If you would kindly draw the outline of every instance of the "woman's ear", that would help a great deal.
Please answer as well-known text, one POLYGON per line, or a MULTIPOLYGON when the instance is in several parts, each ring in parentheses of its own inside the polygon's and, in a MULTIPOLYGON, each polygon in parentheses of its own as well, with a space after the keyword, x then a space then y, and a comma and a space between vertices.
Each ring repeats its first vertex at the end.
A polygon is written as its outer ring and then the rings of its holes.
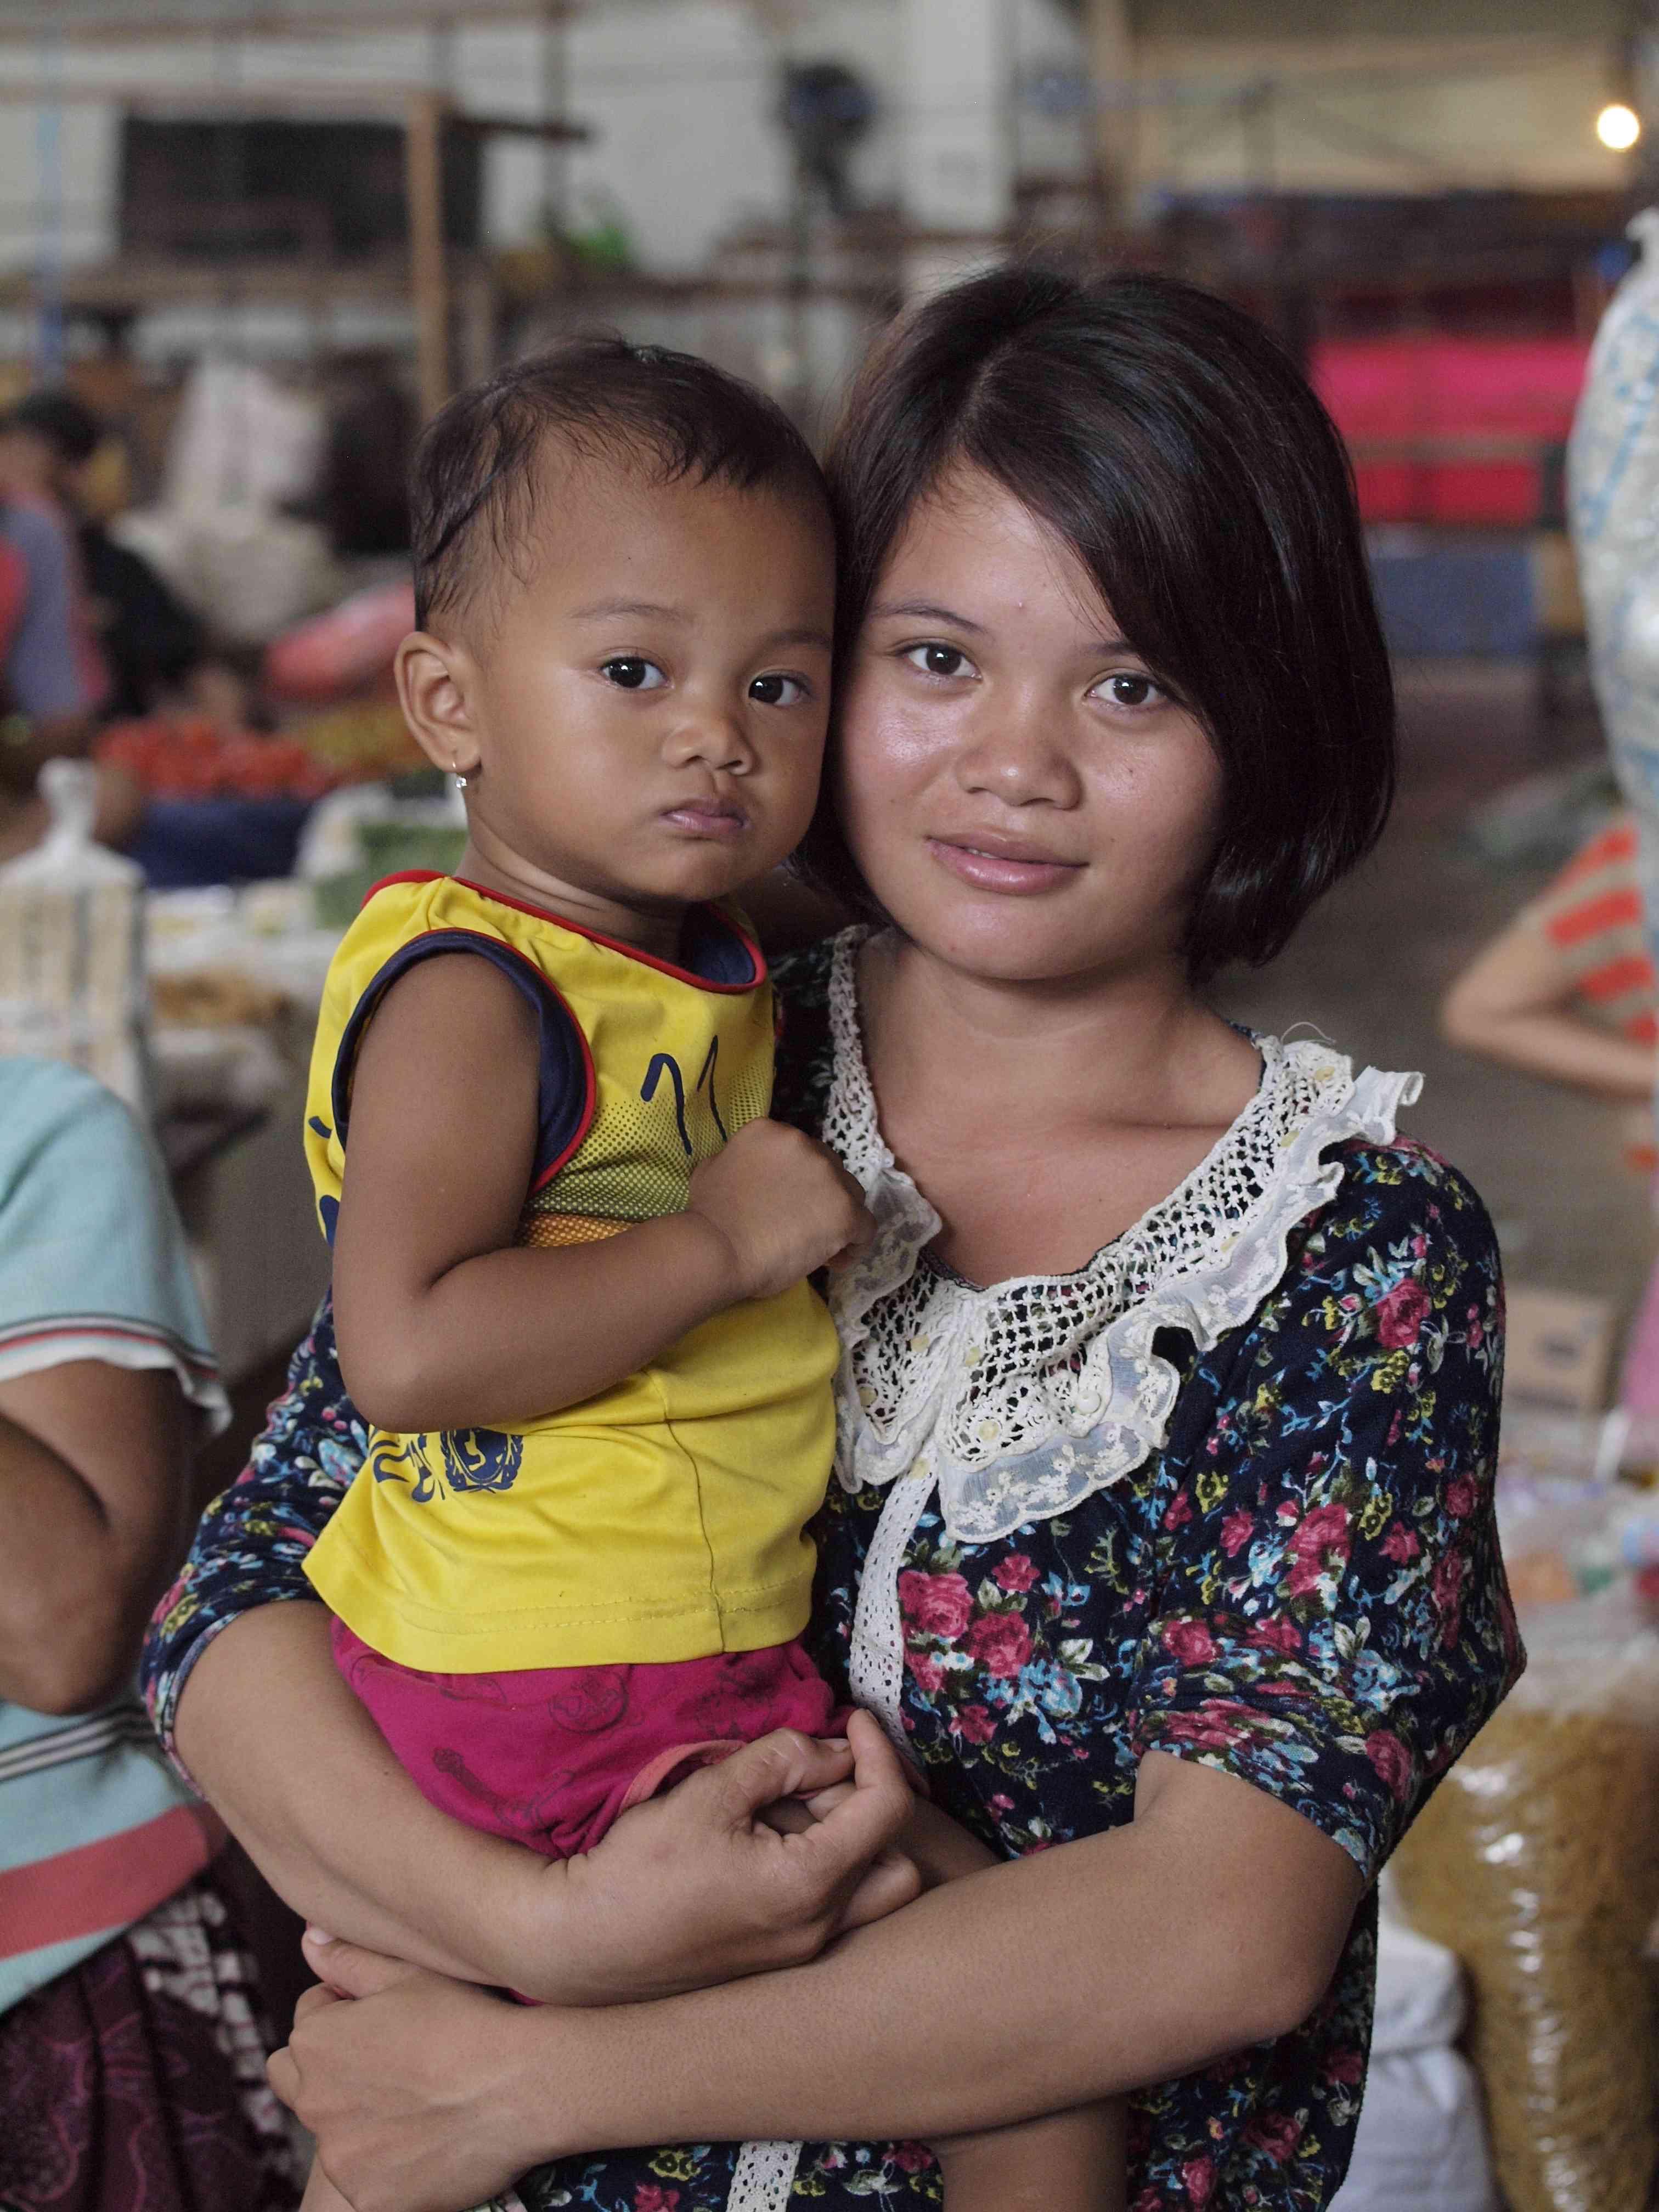
POLYGON ((394 672, 398 698, 408 728, 434 765, 446 772, 465 775, 474 773, 480 764, 480 748, 473 725, 467 679, 471 669, 464 649, 422 630, 405 635, 394 655, 394 672))

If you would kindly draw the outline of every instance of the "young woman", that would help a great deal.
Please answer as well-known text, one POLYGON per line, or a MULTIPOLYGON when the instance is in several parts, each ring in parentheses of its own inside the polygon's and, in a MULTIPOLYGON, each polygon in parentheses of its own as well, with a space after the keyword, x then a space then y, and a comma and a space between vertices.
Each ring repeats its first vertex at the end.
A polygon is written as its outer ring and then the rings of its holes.
POLYGON ((1520 1666, 1491 1514, 1502 1292, 1490 1224, 1461 1177, 1394 1132, 1415 1079, 1353 1070, 1334 1048, 1243 1036, 1208 1010, 1203 986, 1227 959, 1265 959, 1382 828, 1392 787, 1392 697, 1342 449, 1306 387, 1263 332, 1221 303, 1165 280, 997 271, 934 300, 879 343, 852 394, 830 459, 843 529, 839 756, 811 857, 867 921, 790 968, 775 1110, 823 1134, 865 1188, 880 1235, 834 1292, 842 1347, 839 1476, 820 1528, 817 1654, 927 1772, 932 1806, 888 1800, 925 1893, 830 1945, 854 1869, 754 1821, 762 1803, 817 1779, 813 1747, 774 1738, 676 1790, 588 1858, 585 1907, 559 1921, 521 1863, 434 1820, 339 1692, 300 1565, 363 1450, 322 1316, 245 1480, 211 1515, 151 1654, 156 1716, 210 1796, 289 1897, 338 1937, 313 1960, 355 2004, 310 1998, 275 2074, 359 2212, 453 2212, 520 2175, 523 2202, 635 2212, 932 2200, 938 2175, 915 2142, 1132 2092, 1131 2204, 1323 2207, 1344 2173, 1365 2071, 1378 1868, 1520 1666), (465 1983, 507 1983, 551 2002, 515 2008, 465 1983))

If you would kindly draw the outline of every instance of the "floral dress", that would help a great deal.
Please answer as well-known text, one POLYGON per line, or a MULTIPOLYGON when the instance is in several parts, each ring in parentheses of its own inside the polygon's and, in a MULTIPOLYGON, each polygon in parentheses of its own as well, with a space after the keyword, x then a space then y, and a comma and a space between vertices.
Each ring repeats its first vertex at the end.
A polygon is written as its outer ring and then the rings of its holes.
MULTIPOLYGON (((1139 1759, 1156 1749, 1236 1774, 1301 1813, 1349 1853, 1370 1884, 1436 1783, 1497 1705, 1522 1665, 1492 1512, 1503 1301, 1491 1223, 1456 1171, 1393 1131, 1416 1079, 1362 1073, 1324 1046, 1259 1039, 1265 1069, 1257 1097, 1182 1187, 1077 1273, 975 1288, 930 1258, 939 1218, 882 1143, 858 1029, 855 931, 784 966, 777 980, 787 1014, 775 1110, 824 1134, 862 1184, 880 1228, 872 1252, 832 1292, 842 1340, 837 1475, 821 1516, 814 1633, 824 1669, 908 1747, 946 1811, 1010 1857, 1128 1822, 1139 1759)), ((1211 2205, 1319 2212, 1346 2172, 1366 2069, 1375 1973, 1375 1890, 1370 1886, 1326 1996, 1301 2028, 1133 2098, 1129 2172, 1132 2212, 1211 2205)), ((310 1595, 301 1563, 361 1461, 365 1431, 341 1384, 325 1308, 242 1478, 208 1513, 182 1577, 157 1613, 144 1670, 157 1726, 167 1735, 188 1668, 226 1622, 258 1604, 310 1595)), ((610 2212, 781 2212, 786 2205, 938 2204, 938 2166, 921 2144, 686 2144, 563 2161, 519 2185, 527 2212, 571 2204, 610 2212)))

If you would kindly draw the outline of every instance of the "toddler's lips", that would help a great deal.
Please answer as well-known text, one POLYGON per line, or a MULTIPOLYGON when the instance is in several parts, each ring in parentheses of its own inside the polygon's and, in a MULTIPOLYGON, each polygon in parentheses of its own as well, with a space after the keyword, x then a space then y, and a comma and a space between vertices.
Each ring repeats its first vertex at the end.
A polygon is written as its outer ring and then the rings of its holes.
POLYGON ((722 802, 689 802, 666 811, 661 817, 667 825, 694 836, 720 840, 732 838, 743 833, 749 826, 747 815, 740 809, 722 802))

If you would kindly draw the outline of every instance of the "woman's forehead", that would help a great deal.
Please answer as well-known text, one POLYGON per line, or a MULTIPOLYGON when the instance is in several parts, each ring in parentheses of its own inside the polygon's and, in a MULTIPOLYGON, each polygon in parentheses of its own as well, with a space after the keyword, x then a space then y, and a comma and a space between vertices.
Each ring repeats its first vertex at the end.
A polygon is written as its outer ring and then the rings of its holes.
POLYGON ((1115 635, 1117 626, 1083 559, 1053 526, 988 471, 963 465, 949 471, 913 507, 881 573, 866 619, 875 621, 947 611, 983 627, 1023 615, 1102 638, 1115 635))

